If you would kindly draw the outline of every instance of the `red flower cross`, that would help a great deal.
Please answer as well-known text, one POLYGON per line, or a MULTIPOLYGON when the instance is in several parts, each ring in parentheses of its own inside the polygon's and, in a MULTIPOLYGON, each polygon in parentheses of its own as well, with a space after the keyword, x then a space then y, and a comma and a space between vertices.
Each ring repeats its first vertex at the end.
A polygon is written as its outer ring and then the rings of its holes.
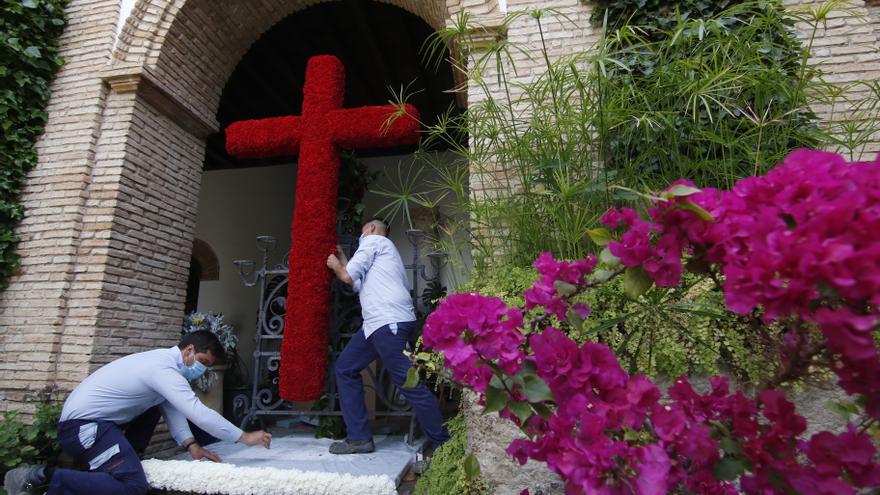
POLYGON ((399 108, 391 105, 343 108, 345 73, 341 61, 332 55, 311 57, 308 63, 303 91, 302 116, 288 116, 235 122, 226 128, 226 149, 230 155, 240 158, 261 158, 299 155, 295 207, 291 234, 290 269, 284 333, 281 356, 280 391, 282 398, 294 401, 318 399, 324 392, 327 364, 331 273, 325 266, 327 254, 334 251, 339 169, 339 150, 396 146, 418 142, 419 121, 416 107, 406 104, 406 114, 391 120, 399 108))

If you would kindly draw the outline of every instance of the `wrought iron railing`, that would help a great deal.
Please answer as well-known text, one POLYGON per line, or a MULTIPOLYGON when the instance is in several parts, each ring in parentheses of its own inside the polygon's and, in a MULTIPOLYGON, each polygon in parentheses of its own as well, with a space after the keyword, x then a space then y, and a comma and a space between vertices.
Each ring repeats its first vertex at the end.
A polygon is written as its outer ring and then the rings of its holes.
MULTIPOLYGON (((330 350, 326 396, 328 400, 325 410, 299 410, 278 395, 278 374, 280 370, 280 349, 284 331, 284 319, 288 288, 289 256, 285 255, 281 262, 273 265, 271 259, 277 240, 270 236, 258 236, 257 243, 262 255, 260 265, 251 260, 239 260, 235 261, 245 286, 260 288, 259 305, 256 327, 250 395, 238 395, 233 402, 233 416, 242 418, 240 423, 243 428, 256 420, 264 427, 267 418, 332 416, 341 416, 334 370, 336 359, 349 339, 360 329, 362 321, 358 298, 345 283, 334 280, 332 290, 333 307, 329 338, 330 350)), ((409 417, 407 441, 413 441, 415 417, 410 406, 383 366, 367 367, 368 380, 364 383, 366 388, 373 390, 376 399, 375 417, 409 417)), ((445 258, 442 254, 432 253, 428 255, 434 273, 429 277, 425 265, 420 263, 421 245, 425 239, 425 233, 419 230, 408 230, 406 237, 412 248, 412 262, 404 267, 411 272, 412 285, 411 292, 415 309, 419 307, 419 281, 431 283, 438 280, 445 258)), ((358 239, 352 229, 342 229, 341 222, 337 229, 343 250, 350 256, 356 250, 358 239)))

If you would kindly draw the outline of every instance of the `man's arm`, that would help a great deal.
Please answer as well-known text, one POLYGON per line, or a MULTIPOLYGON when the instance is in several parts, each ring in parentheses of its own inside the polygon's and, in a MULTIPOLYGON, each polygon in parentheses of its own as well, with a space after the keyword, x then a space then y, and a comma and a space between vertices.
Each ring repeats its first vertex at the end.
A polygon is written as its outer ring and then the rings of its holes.
POLYGON ((346 268, 348 261, 341 247, 337 246, 337 254, 332 254, 328 256, 327 265, 341 281, 353 287, 354 283, 346 268))
POLYGON ((341 281, 352 286, 355 291, 359 291, 365 275, 372 265, 379 248, 378 240, 381 236, 368 236, 362 240, 360 245, 350 260, 346 260, 341 248, 337 247, 337 254, 328 256, 327 265, 341 281), (341 260, 338 256, 342 256, 341 260))
POLYGON ((271 441, 271 435, 261 430, 253 432, 246 433, 228 421, 215 411, 203 405, 198 399, 188 383, 180 374, 173 370, 163 370, 153 376, 151 386, 167 400, 163 405, 163 412, 166 412, 166 422, 170 416, 169 428, 177 441, 182 444, 189 441, 192 436, 186 423, 187 418, 212 435, 222 440, 244 443, 250 445, 261 444, 268 449, 271 441), (178 438, 184 436, 190 438, 178 438))
POLYGON ((215 453, 205 449, 196 442, 187 423, 186 417, 184 416, 166 401, 159 406, 171 434, 178 444, 186 448, 194 460, 198 460, 206 458, 214 462, 222 462, 220 456, 215 453))

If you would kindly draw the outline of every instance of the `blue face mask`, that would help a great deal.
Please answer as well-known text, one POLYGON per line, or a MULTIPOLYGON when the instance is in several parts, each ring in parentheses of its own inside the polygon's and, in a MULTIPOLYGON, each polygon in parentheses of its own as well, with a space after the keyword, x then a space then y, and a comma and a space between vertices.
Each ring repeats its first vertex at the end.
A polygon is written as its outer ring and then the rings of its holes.
POLYGON ((196 360, 191 366, 184 366, 182 372, 182 376, 189 381, 195 380, 200 377, 206 372, 207 368, 204 364, 196 360))

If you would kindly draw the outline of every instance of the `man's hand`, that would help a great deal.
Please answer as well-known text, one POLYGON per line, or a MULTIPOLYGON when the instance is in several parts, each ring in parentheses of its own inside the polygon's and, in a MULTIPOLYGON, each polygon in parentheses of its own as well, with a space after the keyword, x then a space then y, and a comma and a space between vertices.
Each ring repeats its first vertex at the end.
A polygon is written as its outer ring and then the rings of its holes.
POLYGON ((337 251, 336 255, 340 261, 341 264, 344 268, 347 264, 348 260, 343 249, 340 244, 336 246, 337 250, 337 251))
POLYGON ((247 432, 242 434, 238 441, 247 445, 251 446, 263 444, 261 445, 265 448, 269 450, 272 437, 271 434, 262 430, 251 432, 247 432))
POLYGON ((327 264, 327 267, 336 272, 343 266, 339 258, 338 259, 336 255, 332 254, 328 256, 326 264, 327 264))
POLYGON ((193 443, 189 446, 188 450, 193 460, 199 460, 203 458, 206 458, 214 462, 222 462, 220 456, 215 453, 210 451, 203 448, 197 443, 193 443))
POLYGON ((337 254, 332 254, 328 256, 326 264, 342 282, 353 286, 354 283, 350 276, 346 270, 346 266, 348 261, 340 246, 337 246, 337 254))

